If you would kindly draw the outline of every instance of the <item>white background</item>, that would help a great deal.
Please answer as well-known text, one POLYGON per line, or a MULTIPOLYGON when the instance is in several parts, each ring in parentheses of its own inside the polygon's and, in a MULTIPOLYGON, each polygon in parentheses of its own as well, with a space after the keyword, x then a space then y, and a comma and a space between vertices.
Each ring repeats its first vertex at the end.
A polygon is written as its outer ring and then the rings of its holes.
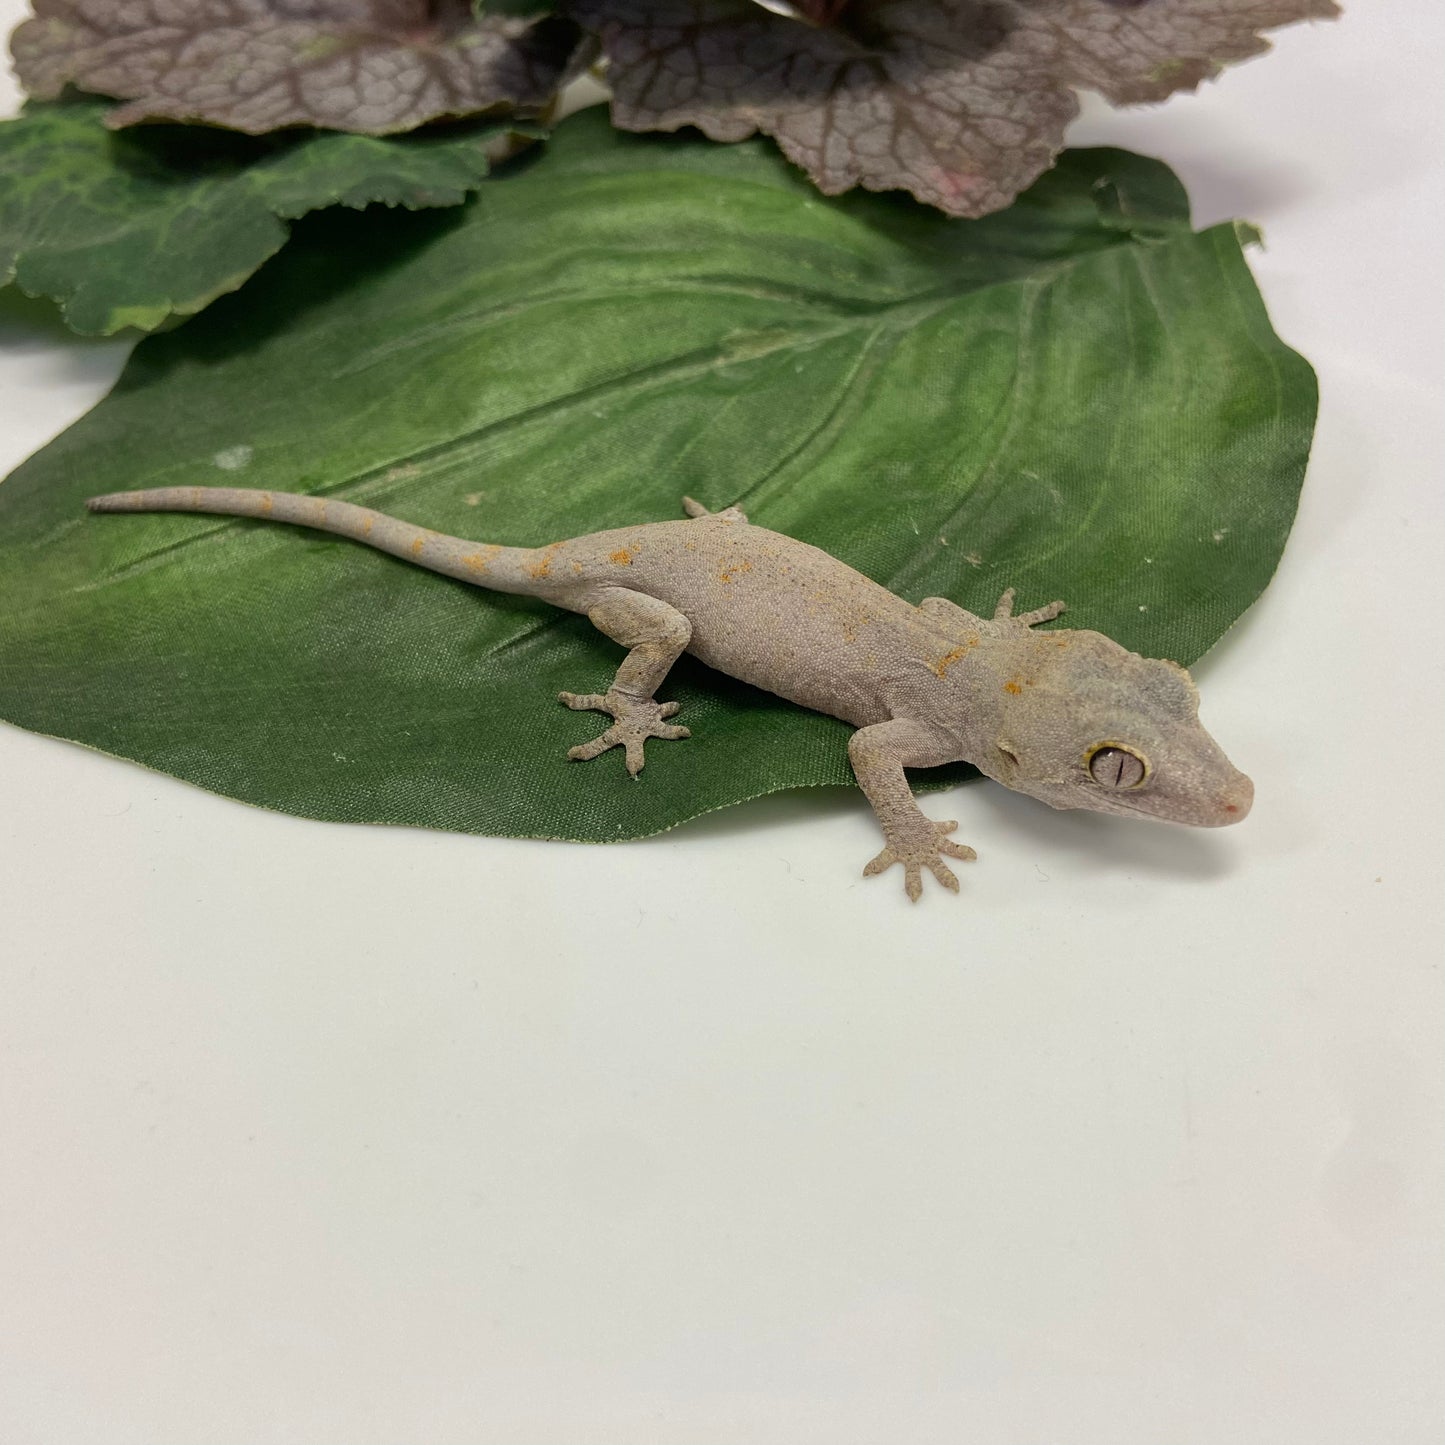
MULTIPOLYGON (((1160 109, 1114 115, 1092 105, 1074 135, 1165 157, 1189 183, 1200 223, 1242 214, 1267 233, 1254 263, 1279 331, 1319 368, 1323 410, 1298 527, 1267 597, 1199 669, 1207 722, 1258 787, 1246 825, 1210 834, 1052 810, 987 783, 925 801, 980 850, 958 899, 935 889, 910 908, 898 875, 859 877, 879 840, 861 796, 804 794, 743 807, 645 843, 601 849, 322 824, 266 814, 80 748, 0 728, 0 1441, 55 1442, 539 1445, 933 1445, 1424 1445, 1445 1438, 1441 1339, 1442 585, 1442 23, 1434 0, 1357 5, 1342 23, 1281 32, 1275 53, 1160 109)), ((8 470, 102 396, 128 348, 74 340, 13 293, 0 301, 0 471, 8 470)))

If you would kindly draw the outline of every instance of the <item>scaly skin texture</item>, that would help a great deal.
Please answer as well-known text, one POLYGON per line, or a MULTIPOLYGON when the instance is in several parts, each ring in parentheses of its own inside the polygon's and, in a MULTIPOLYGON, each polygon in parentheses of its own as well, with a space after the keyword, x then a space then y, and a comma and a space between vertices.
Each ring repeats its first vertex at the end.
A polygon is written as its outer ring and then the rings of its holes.
POLYGON ((849 761, 883 828, 885 847, 863 870, 869 876, 901 863, 909 899, 918 900, 924 868, 953 892, 959 883, 943 858, 973 859, 974 852, 946 837, 958 824, 926 818, 911 795, 903 769, 967 760, 991 778, 1059 808, 1078 807, 1199 826, 1219 826, 1243 820, 1252 803, 1252 787, 1197 721, 1198 697, 1187 671, 1173 663, 1141 658, 1094 631, 1031 630, 1065 610, 1061 601, 1014 616, 1012 590, 1004 594, 993 618, 984 620, 939 597, 912 605, 818 548, 749 523, 737 507, 714 514, 684 498, 689 520, 640 524, 531 548, 479 543, 440 534, 350 503, 278 492, 196 487, 129 492, 94 498, 87 505, 97 512, 182 511, 265 518, 327 530, 480 587, 537 597, 587 617, 628 652, 606 694, 560 694, 566 706, 603 712, 614 720, 595 740, 568 753, 584 761, 620 745, 634 778, 643 770, 646 739, 686 739, 689 729, 667 722, 679 705, 654 698, 672 664, 685 650, 724 673, 855 725, 849 761))

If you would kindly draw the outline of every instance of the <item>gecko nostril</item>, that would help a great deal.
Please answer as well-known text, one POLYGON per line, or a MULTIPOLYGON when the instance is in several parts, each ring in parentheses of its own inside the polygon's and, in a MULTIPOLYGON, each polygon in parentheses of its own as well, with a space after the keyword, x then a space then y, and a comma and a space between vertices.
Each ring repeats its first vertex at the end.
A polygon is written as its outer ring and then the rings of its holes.
POLYGON ((1221 821, 1228 823, 1242 821, 1251 811, 1254 791, 1252 782, 1246 775, 1240 774, 1235 777, 1233 785, 1220 801, 1222 817, 1221 821))

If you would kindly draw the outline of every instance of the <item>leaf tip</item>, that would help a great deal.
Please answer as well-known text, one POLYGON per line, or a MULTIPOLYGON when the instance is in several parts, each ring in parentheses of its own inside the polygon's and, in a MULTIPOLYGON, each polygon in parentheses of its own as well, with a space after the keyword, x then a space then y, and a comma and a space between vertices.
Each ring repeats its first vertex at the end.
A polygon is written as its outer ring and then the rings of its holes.
POLYGON ((1252 222, 1240 219, 1236 219, 1233 223, 1235 237, 1242 249, 1257 247, 1262 250, 1266 249, 1264 232, 1259 226, 1252 222))

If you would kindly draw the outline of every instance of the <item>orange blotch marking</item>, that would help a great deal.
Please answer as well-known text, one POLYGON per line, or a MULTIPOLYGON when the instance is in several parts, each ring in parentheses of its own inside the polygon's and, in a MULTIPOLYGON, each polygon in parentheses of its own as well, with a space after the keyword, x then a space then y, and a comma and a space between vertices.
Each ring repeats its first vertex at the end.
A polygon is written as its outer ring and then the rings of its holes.
POLYGON ((953 648, 937 660, 933 665, 933 669, 938 677, 943 678, 950 667, 967 655, 974 645, 977 639, 973 639, 953 648))
POLYGON ((549 576, 556 551, 562 545, 560 542, 551 544, 544 549, 536 561, 528 565, 526 569, 528 575, 534 579, 541 580, 549 576))
POLYGON ((263 494, 260 504, 260 511, 262 515, 267 515, 272 512, 274 503, 273 496, 269 491, 263 494))
POLYGON ((420 554, 424 548, 426 540, 424 536, 418 535, 412 542, 410 546, 411 555, 416 556, 420 554))
POLYGON ((369 515, 364 519, 362 531, 362 536, 369 536, 373 529, 375 520, 374 516, 369 515))
POLYGON ((609 560, 613 563, 620 566, 631 566, 633 559, 634 553, 625 547, 609 554, 609 560))
POLYGON ((1003 684, 1003 690, 1012 695, 1019 695, 1023 689, 1016 681, 1010 680, 1003 684))
POLYGON ((1225 812, 1233 814, 1239 811, 1238 805, 1225 805, 1225 812))
POLYGON ((491 544, 481 550, 464 555, 461 559, 462 563, 471 570, 478 572, 484 572, 492 559, 503 549, 499 544, 491 544))

